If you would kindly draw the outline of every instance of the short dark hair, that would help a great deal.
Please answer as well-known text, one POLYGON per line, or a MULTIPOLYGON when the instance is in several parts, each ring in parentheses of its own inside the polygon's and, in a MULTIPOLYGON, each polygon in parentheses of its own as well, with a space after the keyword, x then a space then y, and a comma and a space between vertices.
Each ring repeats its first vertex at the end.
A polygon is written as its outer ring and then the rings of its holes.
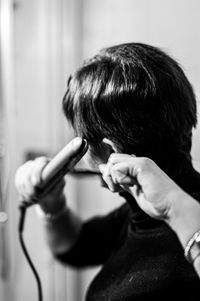
POLYGON ((156 47, 140 43, 127 43, 103 49, 95 56, 87 61, 69 78, 66 93, 63 100, 64 113, 74 128, 77 134, 86 138, 94 153, 98 155, 98 151, 102 146, 102 140, 105 136, 113 141, 120 152, 150 157, 163 167, 163 157, 168 156, 176 162, 178 157, 186 157, 190 160, 191 141, 192 129, 197 124, 196 100, 192 87, 178 63, 163 51, 156 47))

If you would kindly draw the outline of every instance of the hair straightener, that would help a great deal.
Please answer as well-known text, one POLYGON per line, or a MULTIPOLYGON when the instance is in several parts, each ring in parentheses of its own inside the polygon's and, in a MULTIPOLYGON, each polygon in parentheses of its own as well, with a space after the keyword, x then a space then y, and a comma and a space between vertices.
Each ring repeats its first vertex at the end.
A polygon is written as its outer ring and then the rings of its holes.
MULTIPOLYGON (((73 141, 70 142, 51 160, 49 162, 44 168, 42 172, 40 185, 37 187, 36 194, 38 196, 43 196, 48 192, 69 172, 73 169, 73 168, 79 161, 84 155, 87 151, 88 147, 87 141, 79 137, 75 137, 73 141)), ((34 266, 24 243, 23 237, 23 233, 25 217, 26 209, 30 206, 36 203, 35 199, 31 200, 32 201, 21 200, 19 208, 20 210, 19 229, 18 227, 19 233, 19 238, 22 249, 27 260, 31 268, 36 279, 38 290, 38 301, 43 301, 42 292, 42 288, 40 279, 38 274, 34 266)))

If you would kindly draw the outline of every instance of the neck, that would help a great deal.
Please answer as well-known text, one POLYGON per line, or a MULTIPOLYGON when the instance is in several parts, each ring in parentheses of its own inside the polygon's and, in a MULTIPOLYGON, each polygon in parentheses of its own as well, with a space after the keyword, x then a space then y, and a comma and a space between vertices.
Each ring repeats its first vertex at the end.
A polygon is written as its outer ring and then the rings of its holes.
POLYGON ((184 177, 185 174, 189 174, 187 173, 190 172, 194 169, 192 165, 190 154, 178 153, 168 153, 164 159, 163 156, 160 159, 159 157, 155 158, 155 161, 158 165, 164 172, 168 174, 168 176, 176 182, 178 179, 184 177))

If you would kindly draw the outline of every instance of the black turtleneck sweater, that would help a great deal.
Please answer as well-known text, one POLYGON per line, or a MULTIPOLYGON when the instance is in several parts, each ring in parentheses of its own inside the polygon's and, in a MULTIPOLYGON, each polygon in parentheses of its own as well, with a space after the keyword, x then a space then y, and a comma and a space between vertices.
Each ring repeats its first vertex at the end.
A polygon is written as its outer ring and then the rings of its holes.
MULTIPOLYGON (((200 281, 192 267, 184 257, 183 250, 175 233, 163 222, 154 220, 147 216, 138 206, 132 196, 125 192, 120 194, 126 199, 126 203, 116 210, 105 216, 96 217, 86 222, 83 226, 80 236, 76 243, 70 251, 64 254, 59 255, 58 259, 67 264, 78 267, 85 267, 89 266, 102 265, 102 268, 90 285, 86 297, 86 301, 125 301, 174 300, 191 301, 200 299, 200 281)), ((191 169, 184 177, 179 177, 176 182, 186 191, 200 201, 200 176, 195 170, 191 169)))

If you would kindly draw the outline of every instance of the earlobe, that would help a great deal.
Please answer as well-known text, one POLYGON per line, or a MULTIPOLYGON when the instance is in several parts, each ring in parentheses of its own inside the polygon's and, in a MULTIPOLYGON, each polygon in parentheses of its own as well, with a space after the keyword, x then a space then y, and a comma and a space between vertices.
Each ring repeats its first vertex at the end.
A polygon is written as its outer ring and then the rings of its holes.
POLYGON ((105 145, 106 144, 111 148, 113 152, 117 153, 118 152, 116 147, 114 143, 114 141, 113 143, 110 139, 106 138, 103 138, 102 141, 105 145))

